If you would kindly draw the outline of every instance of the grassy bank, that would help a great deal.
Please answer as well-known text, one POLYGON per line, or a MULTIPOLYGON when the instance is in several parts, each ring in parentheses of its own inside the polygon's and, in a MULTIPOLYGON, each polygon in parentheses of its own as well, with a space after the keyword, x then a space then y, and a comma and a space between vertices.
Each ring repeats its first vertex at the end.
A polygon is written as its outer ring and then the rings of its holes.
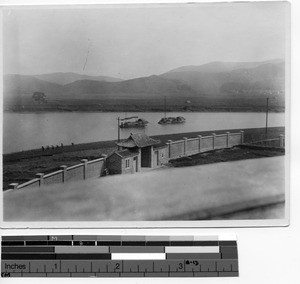
MULTIPOLYGON (((43 151, 39 149, 3 155, 3 188, 5 191, 10 183, 22 183, 35 178, 35 174, 41 172, 46 174, 55 171, 62 165, 71 166, 80 163, 81 159, 90 159, 88 160, 99 158, 103 154, 108 154, 117 149, 116 148, 115 140, 74 145, 70 145, 57 149, 51 149, 43 151)), ((199 135, 205 136, 209 135, 213 132, 217 134, 220 133, 224 133, 228 131, 233 132, 237 132, 243 129, 227 129, 229 130, 213 131, 204 131, 184 133, 163 135, 152 136, 153 138, 161 140, 163 142, 167 142, 167 140, 178 140, 184 137, 195 137, 199 135)), ((244 129, 244 139, 246 143, 253 141, 261 140, 266 138, 265 132, 265 128, 254 128, 252 129, 244 129)), ((277 138, 280 134, 284 134, 285 130, 283 127, 268 128, 268 138, 277 138)), ((241 160, 245 157, 241 156, 241 160)), ((212 158, 211 162, 214 162, 212 158)))
POLYGON ((182 167, 200 165, 215 163, 241 160, 268 157, 280 156, 285 154, 285 150, 280 148, 277 149, 273 148, 266 148, 256 147, 258 148, 243 146, 238 146, 232 148, 215 150, 186 157, 184 157, 172 160, 169 161, 169 164, 174 167, 182 167))

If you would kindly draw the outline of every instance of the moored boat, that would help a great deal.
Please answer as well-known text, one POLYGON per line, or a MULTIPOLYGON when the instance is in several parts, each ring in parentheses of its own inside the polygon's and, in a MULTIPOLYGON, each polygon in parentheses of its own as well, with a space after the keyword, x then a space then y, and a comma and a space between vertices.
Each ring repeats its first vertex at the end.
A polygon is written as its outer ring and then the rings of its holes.
POLYGON ((164 97, 164 117, 160 119, 161 120, 157 123, 162 125, 169 124, 180 124, 185 122, 185 118, 181 116, 175 117, 166 117, 166 97, 164 97))
POLYGON ((157 123, 162 124, 178 124, 183 123, 185 122, 185 118, 181 116, 177 116, 179 117, 167 117, 161 118, 161 120, 157 123))
POLYGON ((125 118, 120 120, 126 122, 121 122, 119 127, 122 128, 143 128, 149 123, 145 119, 136 117, 131 117, 129 118, 125 118), (130 120, 134 119, 137 118, 135 121, 128 121, 126 120, 130 120))

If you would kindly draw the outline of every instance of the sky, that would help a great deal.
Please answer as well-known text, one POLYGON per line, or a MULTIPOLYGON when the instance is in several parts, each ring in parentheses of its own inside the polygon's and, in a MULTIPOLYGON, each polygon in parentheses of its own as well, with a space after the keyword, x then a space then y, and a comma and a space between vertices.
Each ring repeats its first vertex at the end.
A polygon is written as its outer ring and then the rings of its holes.
POLYGON ((278 58, 285 59, 286 45, 288 6, 284 2, 259 3, 180 4, 111 6, 48 8, 23 8, 5 9, 3 19, 3 48, 4 74, 21 74, 28 75, 58 72, 72 72, 89 75, 100 75, 116 77, 126 79, 161 74, 177 67, 189 65, 199 65, 214 61, 261 61, 278 58))

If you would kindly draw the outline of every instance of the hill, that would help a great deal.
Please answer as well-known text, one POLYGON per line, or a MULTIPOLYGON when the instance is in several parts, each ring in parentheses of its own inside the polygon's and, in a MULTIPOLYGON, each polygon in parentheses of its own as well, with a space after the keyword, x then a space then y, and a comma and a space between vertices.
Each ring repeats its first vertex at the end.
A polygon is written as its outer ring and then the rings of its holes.
POLYGON ((26 99, 31 99, 33 92, 44 92, 49 100, 63 100, 72 98, 73 99, 82 100, 93 99, 126 98, 148 98, 168 96, 182 97, 187 96, 196 96, 197 94, 193 89, 178 81, 156 76, 144 77, 118 82, 108 82, 92 80, 78 80, 69 84, 64 85, 60 85, 42 80, 36 78, 32 76, 16 75, 6 75, 4 78, 4 91, 5 103, 9 102, 10 104, 15 103, 19 104, 26 99))
POLYGON ((170 71, 161 75, 163 78, 174 79, 188 85, 200 94, 213 96, 241 94, 248 95, 259 95, 273 91, 277 93, 284 90, 285 66, 284 62, 280 60, 274 60, 272 61, 248 63, 240 62, 235 63, 231 62, 215 62, 198 66, 184 66, 170 71))
POLYGON ((22 102, 32 97, 33 93, 38 91, 43 92, 47 94, 59 94, 61 91, 61 86, 57 84, 38 79, 32 76, 14 74, 4 75, 3 90, 4 96, 4 104, 18 104, 16 105, 22 104, 22 102))
POLYGON ((193 89, 178 81, 160 77, 152 75, 154 76, 133 79, 120 82, 101 82, 89 80, 82 80, 63 86, 64 95, 70 95, 70 96, 83 99, 87 97, 91 98, 107 96, 113 97, 132 98, 149 98, 167 96, 196 96, 197 94, 193 89))
POLYGON ((70 72, 65 73, 61 72, 57 72, 55 73, 44 74, 38 75, 33 75, 33 77, 46 81, 57 84, 64 85, 72 83, 79 80, 91 80, 109 82, 118 82, 123 80, 121 79, 112 77, 104 76, 92 76, 70 72))

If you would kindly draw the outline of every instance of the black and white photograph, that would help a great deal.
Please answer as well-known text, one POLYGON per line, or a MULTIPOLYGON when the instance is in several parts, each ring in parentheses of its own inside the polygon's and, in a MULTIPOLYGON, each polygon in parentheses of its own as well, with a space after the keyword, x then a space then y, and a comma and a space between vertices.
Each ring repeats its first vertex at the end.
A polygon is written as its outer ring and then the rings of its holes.
POLYGON ((290 7, 287 2, 224 2, 225 3, 95 5, 6 7, 2 8, 3 98, 2 141, 3 223, 52 224, 51 222, 79 222, 100 227, 104 224, 129 224, 175 226, 209 226, 217 224, 223 226, 272 225, 287 225, 289 220, 289 165, 290 31, 289 27, 290 7))

